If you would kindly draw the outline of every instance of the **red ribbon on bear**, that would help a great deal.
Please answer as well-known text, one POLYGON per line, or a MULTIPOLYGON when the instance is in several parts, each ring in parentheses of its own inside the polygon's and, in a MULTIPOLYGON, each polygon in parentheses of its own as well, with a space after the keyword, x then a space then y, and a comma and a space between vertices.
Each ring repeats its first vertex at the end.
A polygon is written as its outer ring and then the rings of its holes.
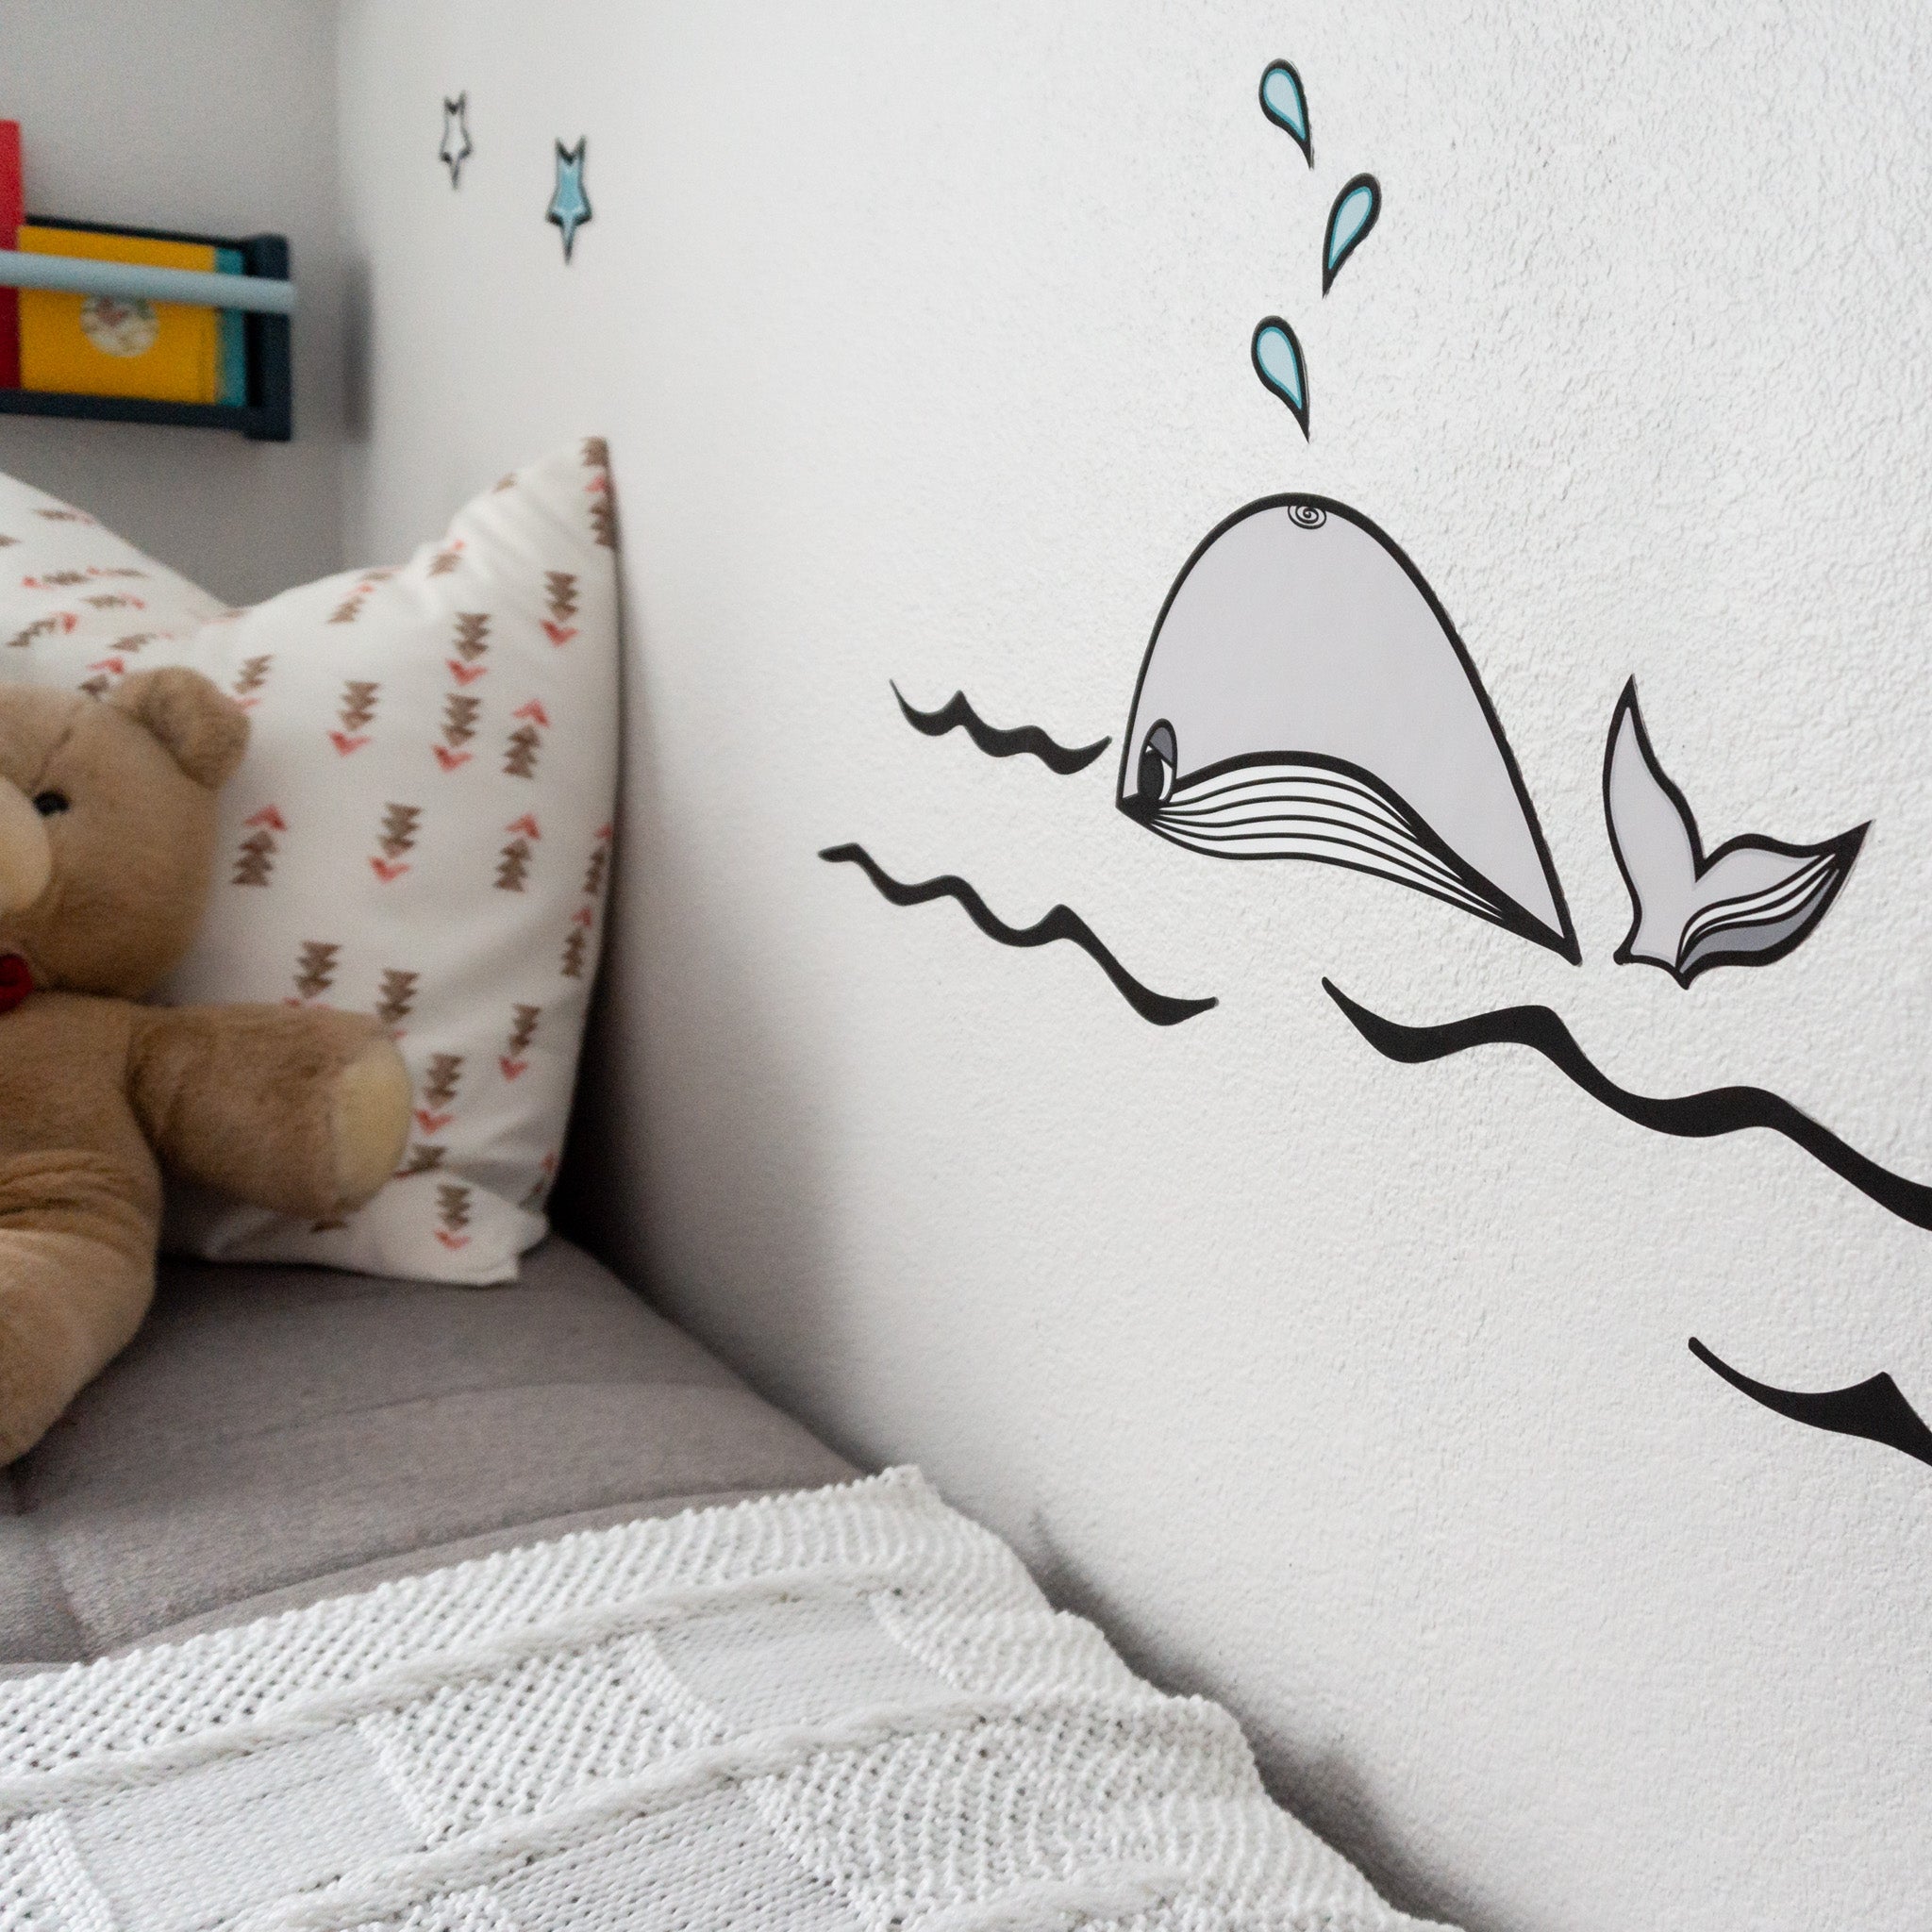
POLYGON ((0 1015, 9 1012, 23 1004, 35 988, 29 962, 21 955, 10 953, 0 954, 0 1015))

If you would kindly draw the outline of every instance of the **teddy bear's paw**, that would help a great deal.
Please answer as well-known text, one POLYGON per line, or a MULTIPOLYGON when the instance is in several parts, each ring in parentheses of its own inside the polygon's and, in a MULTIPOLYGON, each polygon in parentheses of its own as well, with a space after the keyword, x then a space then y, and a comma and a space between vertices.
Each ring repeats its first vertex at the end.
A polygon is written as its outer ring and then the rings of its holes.
POLYGON ((403 1158, 410 1122, 411 1087, 402 1057, 391 1041, 375 1039, 343 1068, 336 1082, 332 1114, 338 1207, 343 1210, 363 1205, 392 1175, 403 1158))
POLYGON ((148 1251, 132 1252, 113 1242, 37 1227, 0 1228, 0 1463, 8 1462, 34 1446, 77 1393, 131 1338, 153 1295, 153 1272, 148 1251))

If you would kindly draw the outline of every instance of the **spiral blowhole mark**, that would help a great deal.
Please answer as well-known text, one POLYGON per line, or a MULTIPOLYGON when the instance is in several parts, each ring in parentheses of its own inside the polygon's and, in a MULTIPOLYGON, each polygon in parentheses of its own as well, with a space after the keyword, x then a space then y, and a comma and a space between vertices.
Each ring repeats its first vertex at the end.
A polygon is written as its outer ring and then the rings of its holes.
POLYGON ((1298 503, 1290 506, 1288 512, 1291 520, 1300 527, 1310 529, 1322 527, 1325 524, 1326 512, 1313 504, 1298 503))

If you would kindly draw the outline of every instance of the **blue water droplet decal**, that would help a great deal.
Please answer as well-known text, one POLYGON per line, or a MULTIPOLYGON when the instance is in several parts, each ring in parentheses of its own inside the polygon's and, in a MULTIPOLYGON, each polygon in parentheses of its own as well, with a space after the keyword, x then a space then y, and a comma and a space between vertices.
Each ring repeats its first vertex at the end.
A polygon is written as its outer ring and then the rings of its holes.
POLYGON ((1296 68, 1291 63, 1280 60, 1271 63, 1262 74, 1259 88, 1260 105, 1265 115, 1293 139, 1312 167, 1311 136, 1306 94, 1296 68))
POLYGON ((1374 175, 1363 174, 1353 177, 1339 193, 1330 210, 1324 243, 1323 291, 1325 295, 1341 267, 1375 225, 1382 207, 1379 185, 1374 175))
POLYGON ((1287 406, 1307 438, 1309 434, 1307 374, 1302 350, 1292 328, 1281 317, 1270 316, 1257 325, 1251 342, 1251 358, 1259 380, 1287 406))

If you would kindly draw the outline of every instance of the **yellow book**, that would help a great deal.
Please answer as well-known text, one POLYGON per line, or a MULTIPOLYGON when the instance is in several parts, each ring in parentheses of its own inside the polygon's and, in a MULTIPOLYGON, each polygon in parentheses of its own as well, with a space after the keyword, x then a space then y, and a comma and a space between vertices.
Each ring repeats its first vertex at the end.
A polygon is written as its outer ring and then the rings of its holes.
MULTIPOLYGON (((25 390, 121 396, 193 403, 215 403, 222 393, 221 313, 212 308, 139 301, 41 290, 19 291, 21 384, 25 390)), ((213 246, 29 225, 17 231, 19 251, 207 272, 218 268, 213 246)))

